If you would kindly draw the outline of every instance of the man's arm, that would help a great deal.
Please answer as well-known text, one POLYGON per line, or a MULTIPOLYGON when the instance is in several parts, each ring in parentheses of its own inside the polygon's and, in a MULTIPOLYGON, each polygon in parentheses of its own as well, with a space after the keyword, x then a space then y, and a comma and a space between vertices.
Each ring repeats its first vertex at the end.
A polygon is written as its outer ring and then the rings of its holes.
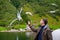
POLYGON ((32 27, 34 26, 29 25, 29 26, 33 32, 37 32, 39 30, 32 27))

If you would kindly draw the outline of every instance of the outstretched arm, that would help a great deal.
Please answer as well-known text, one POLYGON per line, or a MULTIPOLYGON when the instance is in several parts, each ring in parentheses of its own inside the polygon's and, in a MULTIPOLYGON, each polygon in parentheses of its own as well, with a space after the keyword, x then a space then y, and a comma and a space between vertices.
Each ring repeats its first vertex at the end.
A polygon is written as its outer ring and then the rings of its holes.
POLYGON ((29 25, 29 26, 33 32, 37 32, 38 30, 39 29, 35 29, 33 26, 29 25))
POLYGON ((32 26, 30 21, 28 21, 28 25, 33 32, 37 32, 37 29, 34 29, 33 26, 32 26))

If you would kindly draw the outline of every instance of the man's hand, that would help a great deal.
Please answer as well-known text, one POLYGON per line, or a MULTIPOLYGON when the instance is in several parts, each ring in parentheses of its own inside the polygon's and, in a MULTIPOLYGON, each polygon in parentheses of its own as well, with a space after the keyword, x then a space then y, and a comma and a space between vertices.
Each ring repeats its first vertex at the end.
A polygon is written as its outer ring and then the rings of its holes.
POLYGON ((28 21, 28 25, 32 24, 30 23, 32 22, 28 21))
POLYGON ((29 20, 28 23, 29 27, 31 27, 31 22, 29 20))

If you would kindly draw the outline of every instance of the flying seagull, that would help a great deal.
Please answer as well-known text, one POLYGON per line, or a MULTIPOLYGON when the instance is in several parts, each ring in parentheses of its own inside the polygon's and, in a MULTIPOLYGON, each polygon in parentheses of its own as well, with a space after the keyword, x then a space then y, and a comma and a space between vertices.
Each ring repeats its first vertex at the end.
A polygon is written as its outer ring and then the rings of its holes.
POLYGON ((19 19, 19 21, 23 18, 21 17, 22 7, 20 11, 21 12, 17 11, 18 12, 17 15, 18 21, 19 19))
POLYGON ((26 14, 28 14, 32 16, 32 13, 30 12, 26 12, 26 14))

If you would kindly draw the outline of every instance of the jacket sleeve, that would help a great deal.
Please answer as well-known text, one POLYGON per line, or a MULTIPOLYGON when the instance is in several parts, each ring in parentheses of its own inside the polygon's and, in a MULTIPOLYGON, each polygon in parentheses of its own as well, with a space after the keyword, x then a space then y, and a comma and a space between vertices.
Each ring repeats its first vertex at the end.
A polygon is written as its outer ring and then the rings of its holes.
POLYGON ((49 29, 47 32, 47 38, 48 40, 52 40, 52 33, 49 29))
POLYGON ((37 32, 39 30, 34 28, 35 27, 30 26, 30 27, 33 32, 37 32))

